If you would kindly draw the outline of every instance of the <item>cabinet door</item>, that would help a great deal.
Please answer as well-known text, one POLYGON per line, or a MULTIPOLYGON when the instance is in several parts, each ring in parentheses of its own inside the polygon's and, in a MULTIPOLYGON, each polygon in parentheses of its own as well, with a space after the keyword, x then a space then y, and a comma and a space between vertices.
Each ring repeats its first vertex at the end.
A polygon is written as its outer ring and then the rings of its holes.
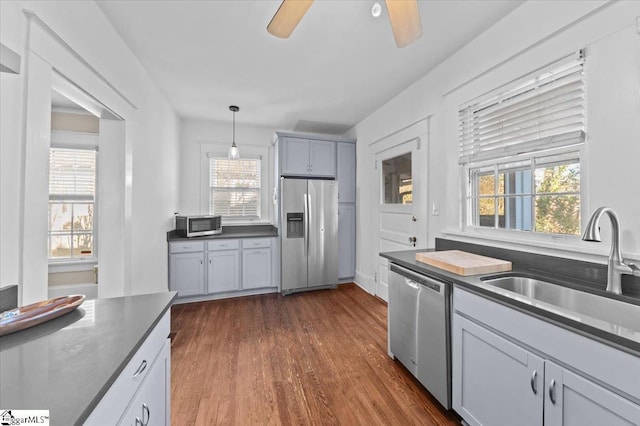
POLYGON ((486 329, 456 314, 454 318, 453 331, 453 408, 471 425, 535 425, 539 426, 543 424, 544 363, 542 359, 486 329))
POLYGON ((339 204, 338 211, 338 275, 339 279, 351 278, 355 276, 355 266, 356 258, 355 254, 356 248, 356 235, 355 204, 344 205, 339 204))
POLYGON ((242 283, 242 289, 248 289, 268 287, 272 286, 271 279, 271 248, 261 248, 259 249, 247 249, 243 250, 242 283))
POLYGON ((336 142, 326 141, 311 140, 309 141, 310 157, 310 175, 317 176, 325 176, 336 177, 336 142))
POLYGON ((588 425, 627 426, 640 424, 640 406, 633 403, 588 380, 549 361, 545 361, 545 405, 544 414, 546 426, 579 426, 588 425))
POLYGON ((220 251, 211 251, 207 253, 208 261, 208 292, 213 293, 229 291, 235 291, 240 289, 240 250, 224 250, 220 251))
POLYGON ((168 425, 170 422, 170 368, 170 341, 168 338, 162 349, 153 363, 150 370, 144 380, 118 424, 135 426, 146 425, 152 426, 159 425, 168 425))
POLYGON ((195 253, 179 253, 170 255, 170 267, 171 271, 169 285, 170 289, 178 292, 178 296, 182 297, 203 294, 205 289, 204 286, 204 252, 197 252, 195 253))
POLYGON ((356 147, 355 143, 339 142, 341 143, 337 143, 337 170, 338 192, 338 201, 341 203, 348 203, 355 202, 356 194, 356 147))
POLYGON ((309 153, 309 140, 305 139, 286 137, 282 138, 282 144, 281 148, 282 156, 281 175, 308 175, 310 170, 309 153))

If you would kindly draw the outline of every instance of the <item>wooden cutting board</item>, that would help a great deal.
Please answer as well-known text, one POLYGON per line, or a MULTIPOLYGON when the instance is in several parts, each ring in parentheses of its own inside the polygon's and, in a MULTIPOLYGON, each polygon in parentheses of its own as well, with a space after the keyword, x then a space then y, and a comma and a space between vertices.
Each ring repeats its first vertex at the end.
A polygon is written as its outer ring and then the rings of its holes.
POLYGON ((426 252, 416 254, 416 260, 423 263, 460 275, 465 276, 509 271, 513 268, 511 262, 470 253, 458 250, 450 250, 446 251, 426 252))

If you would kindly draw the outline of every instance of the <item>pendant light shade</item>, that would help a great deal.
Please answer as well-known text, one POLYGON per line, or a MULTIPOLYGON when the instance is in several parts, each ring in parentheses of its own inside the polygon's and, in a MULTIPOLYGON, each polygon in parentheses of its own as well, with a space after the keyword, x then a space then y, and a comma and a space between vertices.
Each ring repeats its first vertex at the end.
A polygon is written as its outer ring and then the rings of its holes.
POLYGON ((233 135, 232 144, 229 150, 228 154, 228 158, 233 159, 237 159, 240 157, 238 148, 235 141, 235 113, 240 110, 238 106, 232 106, 234 105, 228 107, 233 113, 233 135))

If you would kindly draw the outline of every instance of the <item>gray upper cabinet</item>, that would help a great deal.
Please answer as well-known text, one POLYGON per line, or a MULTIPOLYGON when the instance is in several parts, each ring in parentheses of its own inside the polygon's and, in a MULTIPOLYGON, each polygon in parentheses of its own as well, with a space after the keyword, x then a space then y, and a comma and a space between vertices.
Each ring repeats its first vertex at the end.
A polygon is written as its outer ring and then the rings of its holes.
POLYGON ((338 197, 339 203, 354 203, 356 199, 356 147, 355 143, 341 142, 337 142, 337 163, 338 197))
POLYGON ((302 176, 335 177, 336 173, 336 159, 335 142, 291 137, 282 137, 281 156, 282 160, 281 171, 281 175, 302 176))
POLYGON ((282 153, 282 159, 281 174, 286 175, 309 175, 309 140, 298 138, 285 137, 282 141, 281 151, 282 153))

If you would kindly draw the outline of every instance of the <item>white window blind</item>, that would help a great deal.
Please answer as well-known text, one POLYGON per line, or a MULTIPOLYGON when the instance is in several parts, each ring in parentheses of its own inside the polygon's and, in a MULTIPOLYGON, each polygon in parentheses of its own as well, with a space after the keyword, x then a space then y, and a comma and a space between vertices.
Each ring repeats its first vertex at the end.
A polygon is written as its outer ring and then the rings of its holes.
POLYGON ((95 168, 96 160, 96 152, 93 150, 51 148, 50 155, 49 200, 87 201, 93 201, 95 193, 95 180, 96 172, 95 168))
POLYGON ((497 90, 460 108, 459 112, 460 138, 459 163, 463 164, 506 157, 517 154, 530 153, 546 149, 580 144, 585 141, 585 88, 584 55, 580 52, 523 79, 508 89, 497 90))
POLYGON ((261 162, 260 158, 251 158, 233 159, 213 157, 210 161, 210 214, 228 217, 260 218, 261 162))
POLYGON ((49 183, 49 214, 48 243, 49 259, 54 260, 77 259, 95 259, 95 237, 94 232, 96 228, 94 213, 95 201, 96 173, 96 149, 76 149, 51 147, 50 152, 49 183))

